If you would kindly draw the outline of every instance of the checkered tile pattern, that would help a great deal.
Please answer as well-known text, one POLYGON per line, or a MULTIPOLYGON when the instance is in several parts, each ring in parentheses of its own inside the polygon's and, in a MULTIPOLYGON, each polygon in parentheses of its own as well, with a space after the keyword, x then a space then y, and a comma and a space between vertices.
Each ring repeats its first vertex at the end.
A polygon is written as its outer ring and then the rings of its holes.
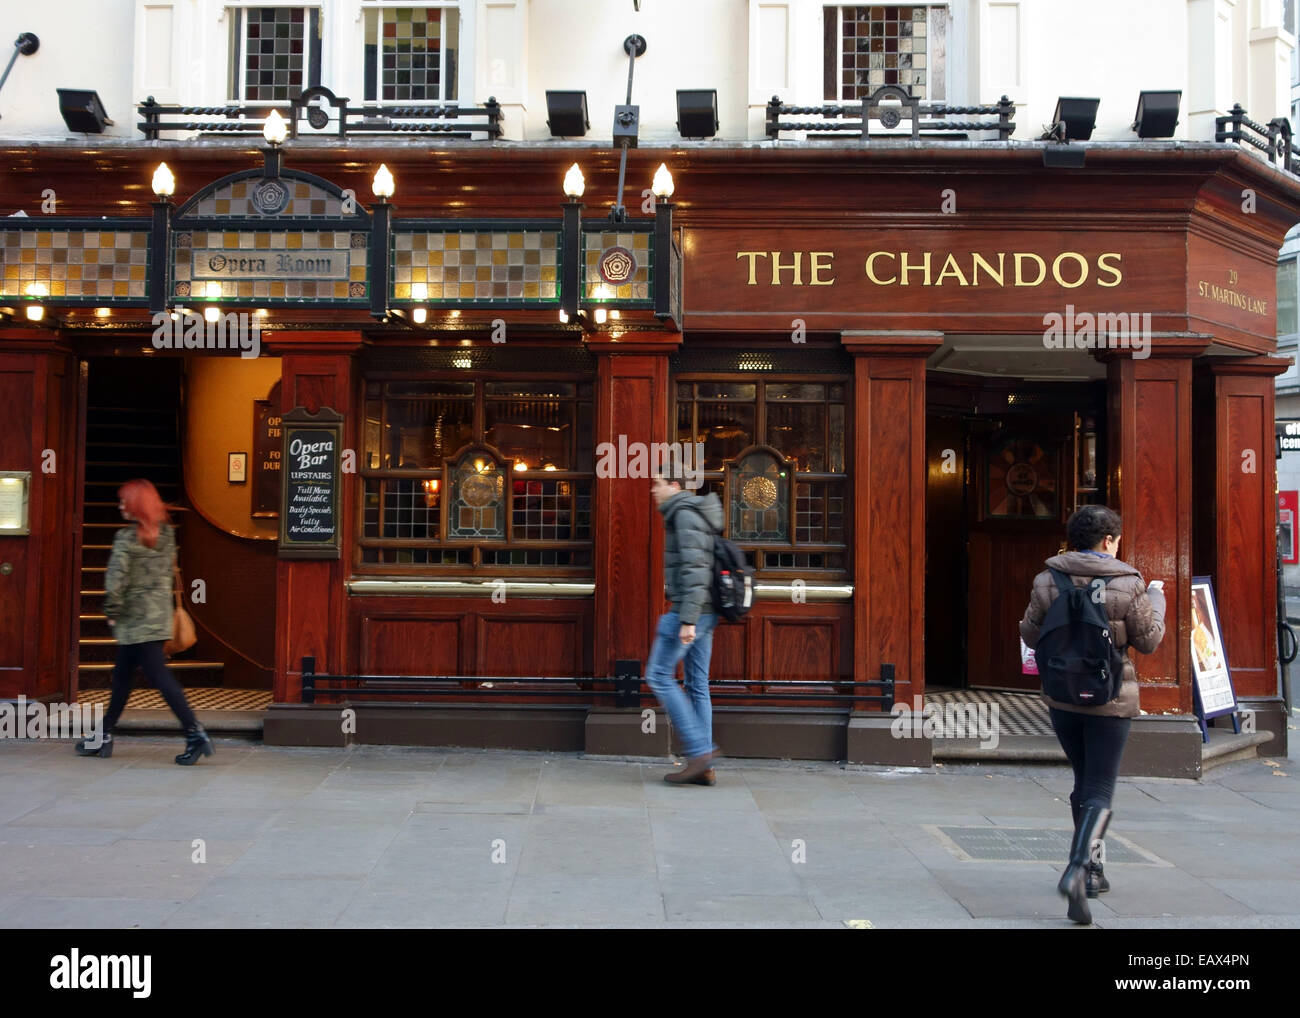
MULTIPOLYGON (((196 710, 235 710, 258 711, 266 710, 272 702, 272 694, 265 690, 194 687, 185 689, 185 694, 192 708, 196 710)), ((153 689, 142 689, 136 688, 128 698, 127 709, 168 710, 167 706, 160 693, 153 689)), ((110 689, 80 691, 79 702, 88 704, 101 703, 107 705, 111 695, 110 689)))
MULTIPOLYGON (((927 6, 891 5, 841 6, 841 99, 861 99, 884 85, 902 86, 917 98, 925 98, 927 6)), ((833 54, 827 54, 828 61, 833 59, 833 54)))
POLYGON ((653 298, 650 288, 651 259, 653 254, 652 235, 645 232, 627 232, 608 231, 599 233, 583 232, 583 295, 586 300, 599 299, 600 287, 612 295, 608 300, 648 300, 653 298), (606 281, 600 270, 601 261, 606 252, 615 247, 630 251, 635 261, 635 268, 625 281, 616 285, 606 281))
POLYGON ((144 231, 42 230, 2 230, 0 236, 0 296, 47 296, 53 298, 145 298, 149 248, 149 233, 144 231))
POLYGON ((395 232, 393 240, 393 299, 423 302, 505 299, 552 301, 558 300, 558 259, 560 238, 558 231, 461 232, 395 232))
MULTIPOLYGON (((186 213, 186 218, 227 217, 260 217, 262 213, 253 202, 253 193, 263 182, 263 178, 255 177, 235 181, 214 190, 186 213)), ((307 181, 279 178, 290 190, 289 202, 280 215, 288 217, 330 219, 344 218, 343 199, 307 181)))
POLYGON ((209 295, 209 283, 217 282, 222 300, 293 299, 364 299, 367 294, 367 238, 365 233, 344 231, 239 231, 196 230, 176 234, 174 246, 173 298, 194 299, 199 307, 209 295), (211 266, 211 255, 201 255, 202 264, 196 269, 193 254, 197 252, 221 252, 232 260, 263 257, 267 264, 266 275, 250 279, 238 278, 210 279, 211 271, 203 271, 204 265, 211 266), (317 279, 294 275, 302 263, 323 263, 326 259, 322 252, 342 252, 328 260, 346 259, 348 279, 317 279))
POLYGON ((934 704, 969 703, 998 704, 998 720, 1001 736, 1054 736, 1047 708, 1037 692, 1008 692, 969 689, 926 693, 925 702, 934 704))

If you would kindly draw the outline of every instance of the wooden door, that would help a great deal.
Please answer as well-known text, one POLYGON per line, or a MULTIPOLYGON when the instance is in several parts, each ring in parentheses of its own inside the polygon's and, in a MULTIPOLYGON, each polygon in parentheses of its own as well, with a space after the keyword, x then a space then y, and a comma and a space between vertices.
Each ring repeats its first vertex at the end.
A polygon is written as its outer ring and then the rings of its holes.
POLYGON ((1019 650, 1018 624, 1028 603, 1033 577, 1044 568, 1044 560, 1057 553, 1063 544, 1072 491, 1073 451, 1073 414, 1006 417, 999 421, 972 421, 972 469, 968 489, 967 677, 970 686, 1017 689, 1038 689, 1038 676, 1022 674, 1019 650))

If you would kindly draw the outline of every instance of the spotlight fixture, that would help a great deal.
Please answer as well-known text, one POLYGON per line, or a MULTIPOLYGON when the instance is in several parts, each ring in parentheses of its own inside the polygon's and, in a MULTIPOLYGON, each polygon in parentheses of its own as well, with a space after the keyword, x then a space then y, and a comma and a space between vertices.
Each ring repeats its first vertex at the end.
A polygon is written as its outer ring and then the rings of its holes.
POLYGON ((113 121, 108 117, 97 92, 93 90, 61 89, 56 89, 59 98, 60 112, 68 128, 73 131, 83 133, 103 133, 104 127, 113 125, 113 121))
POLYGON ((584 137, 590 126, 588 115, 586 91, 555 91, 547 90, 546 95, 548 118, 548 126, 553 137, 584 137))
POLYGON ((1132 130, 1136 131, 1140 138, 1172 138, 1178 123, 1178 116, 1181 99, 1181 90, 1154 91, 1140 91, 1132 130))
POLYGON ((705 89, 701 90, 677 90, 677 129, 683 138, 710 138, 715 136, 719 126, 717 110, 717 89, 705 89))
POLYGON ((1052 120, 1053 127, 1064 132, 1063 140, 1089 140, 1094 129, 1100 99, 1094 98, 1062 97, 1058 101, 1052 120))
POLYGON ((422 306, 417 306, 412 309, 412 321, 416 324, 424 324, 427 320, 427 309, 422 306))
POLYGON ((381 164, 374 176, 372 183, 372 191, 376 197, 385 200, 390 199, 395 191, 395 180, 385 164, 381 164))

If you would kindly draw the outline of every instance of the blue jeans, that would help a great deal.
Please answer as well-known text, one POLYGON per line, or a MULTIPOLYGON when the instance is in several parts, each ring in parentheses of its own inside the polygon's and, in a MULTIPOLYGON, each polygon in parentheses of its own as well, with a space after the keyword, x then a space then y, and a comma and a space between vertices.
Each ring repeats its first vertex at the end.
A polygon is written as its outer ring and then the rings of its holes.
POLYGON ((661 616, 657 625, 655 639, 646 668, 646 681, 680 733, 683 748, 687 756, 692 758, 713 752, 712 729, 712 714, 708 683, 713 633, 718 618, 714 613, 701 614, 696 625, 696 637, 690 645, 683 644, 680 639, 681 619, 675 610, 661 616), (685 658, 685 693, 676 680, 676 665, 685 658))

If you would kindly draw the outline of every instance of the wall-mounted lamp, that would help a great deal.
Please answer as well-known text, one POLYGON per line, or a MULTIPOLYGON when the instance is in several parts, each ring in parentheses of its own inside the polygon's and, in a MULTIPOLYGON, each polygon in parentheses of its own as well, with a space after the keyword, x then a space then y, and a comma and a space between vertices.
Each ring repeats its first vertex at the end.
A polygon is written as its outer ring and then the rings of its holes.
POLYGON ((661 163, 653 176, 652 185, 652 193, 659 199, 670 199, 675 189, 673 178, 665 163, 661 163))
POLYGON ((268 113, 263 126, 263 135, 265 139, 273 148, 284 142, 288 135, 288 128, 284 119, 278 111, 273 109, 268 113))
POLYGON ((380 165, 374 176, 372 182, 372 193, 381 200, 387 200, 392 198, 395 192, 395 179, 384 163, 380 165))
POLYGON ((175 178, 165 162, 161 162, 155 171, 152 180, 152 187, 154 194, 160 198, 166 198, 172 196, 175 190, 175 178))
POLYGON ((1094 129, 1100 100, 1096 98, 1059 97, 1052 119, 1052 125, 1058 135, 1064 134, 1061 140, 1089 140, 1094 129))
MULTIPOLYGON (((38 301, 48 296, 49 292, 48 288, 44 283, 34 282, 27 286, 25 292, 26 296, 34 301, 38 301)), ((39 303, 31 303, 26 306, 25 311, 27 319, 36 323, 44 319, 45 307, 39 303)))
POLYGON ((578 164, 575 162, 566 173, 563 183, 563 189, 566 196, 574 201, 583 196, 585 189, 585 180, 578 164))

